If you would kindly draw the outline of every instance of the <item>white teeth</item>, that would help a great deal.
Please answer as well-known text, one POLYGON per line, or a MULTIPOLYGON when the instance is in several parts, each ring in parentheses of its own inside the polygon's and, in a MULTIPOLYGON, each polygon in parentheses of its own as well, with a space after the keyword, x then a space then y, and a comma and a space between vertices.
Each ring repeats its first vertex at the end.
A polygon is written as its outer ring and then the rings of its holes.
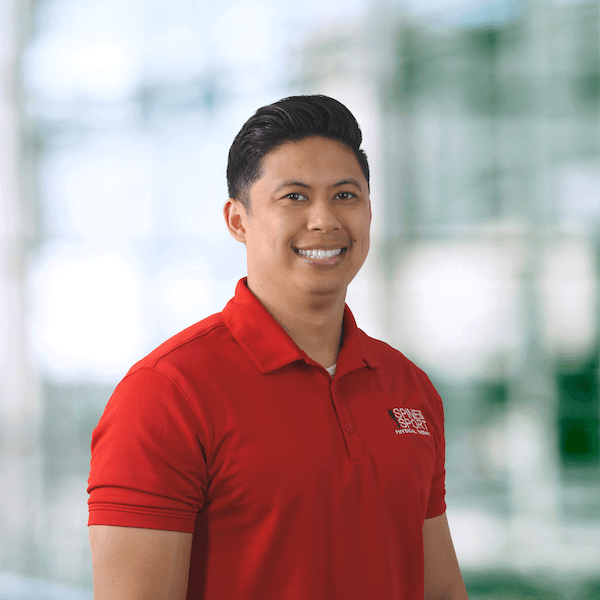
POLYGON ((342 250, 340 247, 339 249, 326 251, 327 250, 298 250, 298 253, 302 256, 309 258, 316 259, 332 258, 340 254, 342 250))

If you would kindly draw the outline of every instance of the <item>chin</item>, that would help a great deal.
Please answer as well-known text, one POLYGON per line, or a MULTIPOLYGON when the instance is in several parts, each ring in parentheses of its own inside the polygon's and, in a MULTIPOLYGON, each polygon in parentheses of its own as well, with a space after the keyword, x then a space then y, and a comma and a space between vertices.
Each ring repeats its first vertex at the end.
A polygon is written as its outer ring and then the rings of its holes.
POLYGON ((307 287, 307 292, 313 295, 322 297, 335 295, 344 294, 347 288, 347 284, 331 281, 322 281, 320 282, 316 281, 310 283, 307 287))

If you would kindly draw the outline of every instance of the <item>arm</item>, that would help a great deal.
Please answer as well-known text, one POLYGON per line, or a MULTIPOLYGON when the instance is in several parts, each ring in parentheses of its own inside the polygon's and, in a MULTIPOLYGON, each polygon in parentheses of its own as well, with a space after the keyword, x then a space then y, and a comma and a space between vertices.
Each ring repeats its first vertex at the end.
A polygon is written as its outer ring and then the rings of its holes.
POLYGON ((446 516, 445 513, 437 517, 425 519, 423 529, 425 572, 425 600, 468 600, 467 592, 461 574, 454 549, 446 516))
POLYGON ((99 525, 93 525, 88 528, 92 555, 94 595, 94 600, 112 600, 118 598, 122 600, 184 600, 186 596, 193 534, 169 531, 99 525))

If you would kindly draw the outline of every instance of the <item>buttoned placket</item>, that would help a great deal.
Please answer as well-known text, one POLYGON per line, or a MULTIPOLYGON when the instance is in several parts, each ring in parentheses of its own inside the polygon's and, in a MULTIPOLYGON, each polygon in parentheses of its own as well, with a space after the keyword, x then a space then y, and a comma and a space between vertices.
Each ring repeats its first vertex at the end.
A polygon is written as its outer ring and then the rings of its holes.
POLYGON ((352 460, 361 460, 365 458, 365 450, 352 415, 345 402, 343 396, 340 392, 339 379, 335 377, 332 379, 328 372, 323 368, 313 364, 313 372, 321 386, 327 386, 332 406, 341 432, 345 443, 348 456, 352 460))

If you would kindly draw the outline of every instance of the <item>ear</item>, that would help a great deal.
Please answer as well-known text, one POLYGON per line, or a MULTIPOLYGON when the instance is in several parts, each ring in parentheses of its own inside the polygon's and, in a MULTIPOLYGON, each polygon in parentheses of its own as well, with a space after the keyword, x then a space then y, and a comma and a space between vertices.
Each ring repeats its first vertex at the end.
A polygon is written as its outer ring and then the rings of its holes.
POLYGON ((240 201, 235 199, 229 198, 224 205, 223 212, 227 227, 233 238, 240 242, 245 243, 246 241, 246 234, 245 225, 247 221, 247 211, 240 201))

